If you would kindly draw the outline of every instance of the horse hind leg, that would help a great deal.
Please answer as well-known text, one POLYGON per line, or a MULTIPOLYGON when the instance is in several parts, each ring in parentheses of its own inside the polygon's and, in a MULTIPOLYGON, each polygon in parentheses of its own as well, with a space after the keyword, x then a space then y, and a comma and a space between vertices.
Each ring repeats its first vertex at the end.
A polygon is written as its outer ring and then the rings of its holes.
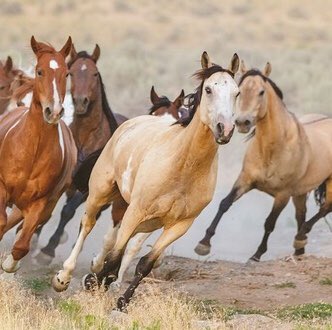
POLYGON ((311 230, 317 221, 324 217, 330 212, 332 211, 332 178, 329 178, 326 182, 326 196, 324 204, 320 207, 319 211, 310 219, 302 224, 300 229, 295 237, 293 246, 297 250, 304 248, 307 243, 307 235, 311 230))
POLYGON ((169 245, 180 237, 185 234, 192 224, 194 219, 186 219, 188 220, 183 220, 177 223, 171 227, 164 230, 158 239, 155 243, 151 251, 146 255, 141 258, 138 263, 135 271, 135 275, 133 280, 123 295, 118 299, 117 304, 117 309, 121 311, 125 310, 127 305, 132 297, 136 289, 144 277, 148 275, 152 269, 155 263, 169 245))
MULTIPOLYGON (((302 225, 305 221, 306 214, 307 208, 306 209, 307 194, 305 194, 300 196, 296 196, 292 198, 294 206, 296 211, 295 215, 297 223, 297 232, 299 233, 300 230, 302 225)), ((294 255, 297 256, 301 255, 305 253, 305 248, 303 247, 298 248, 300 249, 295 249, 294 255)))

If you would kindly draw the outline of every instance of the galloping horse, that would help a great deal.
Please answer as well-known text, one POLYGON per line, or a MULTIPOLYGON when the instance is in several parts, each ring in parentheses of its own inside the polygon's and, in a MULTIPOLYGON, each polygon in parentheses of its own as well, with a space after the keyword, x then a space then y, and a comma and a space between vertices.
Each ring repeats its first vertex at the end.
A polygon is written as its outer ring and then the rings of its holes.
POLYGON ((16 69, 13 67, 13 63, 12 59, 9 55, 5 63, 0 62, 0 115, 4 114, 7 110, 10 104, 10 101, 14 91, 18 88, 29 79, 22 70, 16 69))
MULTIPOLYGON (((73 120, 70 126, 78 151, 78 159, 75 172, 78 172, 80 166, 86 158, 97 150, 102 149, 119 125, 128 119, 121 115, 113 113, 108 103, 101 75, 97 67, 97 62, 100 56, 100 49, 97 44, 91 56, 85 51, 76 52, 74 45, 72 45, 70 60, 68 64, 69 74, 71 78, 71 91, 74 107, 74 113, 73 120)), ((62 210, 59 225, 47 244, 36 257, 39 262, 49 264, 55 256, 55 250, 59 243, 64 232, 65 226, 73 217, 77 208, 86 200, 87 194, 86 192, 81 193, 74 184, 67 192, 67 200, 62 210)), ((125 202, 119 199, 113 204, 112 213, 112 217, 117 224, 122 218, 127 206, 125 202)), ((88 182, 89 178, 89 172, 81 178, 81 181, 88 182)))
POLYGON ((134 279, 125 293, 117 302, 118 309, 123 310, 141 281, 151 270, 156 260, 170 244, 187 232, 196 217, 211 200, 214 192, 218 166, 218 144, 228 143, 234 130, 233 118, 233 109, 238 88, 233 78, 239 66, 239 57, 235 54, 228 69, 212 64, 206 52, 201 57, 202 69, 195 74, 201 82, 195 93, 190 96, 190 116, 178 121, 179 125, 170 125, 169 121, 155 116, 142 116, 129 120, 118 129, 105 147, 92 171, 89 186, 89 194, 86 204, 86 211, 82 219, 80 233, 70 256, 64 263, 64 268, 54 276, 52 283, 54 290, 63 291, 68 287, 79 253, 87 236, 95 224, 97 215, 101 208, 119 195, 123 197, 129 205, 119 228, 115 241, 110 241, 111 237, 105 236, 104 249, 110 251, 105 260, 99 260, 102 264, 102 270, 97 274, 87 274, 83 281, 85 289, 90 289, 96 285, 107 286, 116 279, 123 254, 129 239, 138 233, 150 232, 163 227, 163 232, 147 255, 141 258, 137 266, 134 279))
MULTIPOLYGON (((245 156, 241 172, 230 193, 221 201, 218 212, 203 238, 195 249, 198 254, 205 255, 209 253, 211 246, 210 241, 222 216, 236 200, 252 189, 257 189, 274 197, 273 207, 265 222, 265 231, 262 241, 257 250, 250 260, 259 261, 261 257, 267 250, 267 242, 270 235, 273 231, 278 217, 291 197, 296 210, 296 217, 298 228, 298 239, 305 240, 300 229, 305 220, 307 193, 316 188, 327 179, 329 184, 332 177, 332 119, 318 114, 305 115, 301 121, 296 118, 294 114, 288 111, 283 101, 283 94, 274 82, 268 77, 271 71, 271 66, 268 62, 263 71, 253 70, 247 70, 242 62, 242 77, 239 84, 240 91, 237 98, 236 108, 238 113, 235 123, 240 133, 248 133, 253 126, 255 126, 245 156)), ((304 253, 304 241, 294 244, 296 256, 304 253)), ((318 214, 320 216, 331 209, 331 202, 327 202, 318 214)))
POLYGON ((6 231, 23 219, 23 224, 19 230, 11 253, 2 264, 2 269, 7 272, 15 272, 19 267, 19 261, 29 252, 30 240, 37 227, 48 220, 59 198, 69 185, 71 181, 76 159, 77 150, 70 130, 61 120, 64 110, 62 104, 65 96, 67 68, 65 60, 70 51, 72 42, 70 37, 59 53, 52 46, 38 42, 32 36, 31 46, 37 58, 36 75, 34 85, 32 102, 29 108, 22 107, 8 113, 2 117, 0 128, 0 240, 6 231), (14 217, 7 224, 6 206, 15 205, 14 217))

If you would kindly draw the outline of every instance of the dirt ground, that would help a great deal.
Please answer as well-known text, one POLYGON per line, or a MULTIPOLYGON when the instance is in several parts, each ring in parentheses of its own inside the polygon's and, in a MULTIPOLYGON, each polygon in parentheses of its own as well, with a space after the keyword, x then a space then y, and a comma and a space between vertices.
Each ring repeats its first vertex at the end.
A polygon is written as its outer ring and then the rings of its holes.
MULTIPOLYGON (((179 292, 183 293, 196 300, 209 303, 213 302, 223 306, 242 309, 257 309, 263 311, 271 311, 287 306, 318 302, 332 303, 332 281, 332 263, 332 259, 312 256, 305 256, 300 259, 288 258, 269 261, 253 262, 248 264, 225 261, 200 261, 181 257, 167 256, 161 266, 152 272, 145 282, 156 286, 166 291, 172 288, 179 292)), ((17 276, 24 281, 35 278, 41 278, 50 279, 59 268, 59 264, 51 267, 33 267, 33 271, 27 264, 22 266, 17 276)), ((60 295, 69 296, 80 289, 80 278, 90 269, 87 263, 86 268, 81 266, 76 272, 69 289, 60 295)), ((133 275, 135 261, 127 273, 125 280, 119 292, 110 292, 111 295, 117 296, 124 291, 133 275)), ((58 294, 49 287, 39 294, 43 296, 56 298, 58 294)), ((144 282, 136 292, 144 291, 144 282)))

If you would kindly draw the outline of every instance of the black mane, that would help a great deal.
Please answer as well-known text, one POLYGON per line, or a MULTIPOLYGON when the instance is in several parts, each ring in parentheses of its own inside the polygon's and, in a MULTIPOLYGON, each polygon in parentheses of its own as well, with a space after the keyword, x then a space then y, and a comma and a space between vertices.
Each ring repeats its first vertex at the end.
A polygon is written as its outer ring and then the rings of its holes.
POLYGON ((280 99, 283 100, 283 94, 279 87, 268 77, 264 76, 258 69, 252 69, 250 70, 249 70, 242 76, 240 80, 239 85, 240 86, 244 80, 246 78, 249 76, 260 76, 265 82, 268 81, 280 99))
POLYGON ((171 106, 171 101, 165 96, 161 96, 163 97, 160 97, 157 103, 152 106, 149 110, 149 114, 151 115, 157 110, 162 107, 167 107, 171 106))
POLYGON ((85 51, 81 51, 77 53, 77 57, 76 55, 75 58, 70 59, 70 60, 67 65, 69 69, 74 63, 77 60, 81 58, 91 59, 91 55, 90 55, 85 51))
POLYGON ((229 70, 225 69, 218 65, 213 65, 211 67, 197 71, 193 76, 199 80, 201 80, 201 84, 197 87, 195 92, 184 97, 188 101, 183 103, 188 109, 188 116, 183 117, 178 120, 173 124, 179 124, 185 127, 189 125, 193 118, 197 110, 197 108, 200 103, 204 81, 214 74, 218 72, 225 72, 229 74, 234 79, 234 73, 229 70))

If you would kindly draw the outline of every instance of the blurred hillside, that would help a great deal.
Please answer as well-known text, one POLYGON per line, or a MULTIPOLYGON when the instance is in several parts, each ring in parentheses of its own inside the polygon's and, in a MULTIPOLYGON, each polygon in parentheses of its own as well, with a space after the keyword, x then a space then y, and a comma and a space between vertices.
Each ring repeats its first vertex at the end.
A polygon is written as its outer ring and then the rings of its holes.
POLYGON ((226 66, 235 50, 246 61, 248 66, 262 67, 267 60, 271 61, 273 69, 271 76, 284 92, 286 103, 290 109, 298 113, 309 112, 320 112, 329 113, 332 100, 332 87, 330 61, 332 54, 332 27, 332 2, 322 0, 286 1, 259 1, 181 0, 138 1, 106 0, 62 0, 54 1, 38 0, 20 1, 0 0, 0 25, 1 31, 0 50, 1 59, 10 54, 20 66, 27 67, 32 64, 34 59, 30 50, 29 41, 32 34, 39 40, 48 41, 57 48, 61 47, 68 35, 72 36, 77 50, 85 50, 92 51, 96 42, 101 46, 102 54, 99 65, 106 84, 111 105, 114 110, 131 116, 144 113, 149 106, 149 93, 152 83, 156 86, 157 92, 175 98, 183 86, 186 92, 191 92, 197 83, 189 77, 198 68, 200 56, 203 50, 207 50, 215 63, 226 66))

